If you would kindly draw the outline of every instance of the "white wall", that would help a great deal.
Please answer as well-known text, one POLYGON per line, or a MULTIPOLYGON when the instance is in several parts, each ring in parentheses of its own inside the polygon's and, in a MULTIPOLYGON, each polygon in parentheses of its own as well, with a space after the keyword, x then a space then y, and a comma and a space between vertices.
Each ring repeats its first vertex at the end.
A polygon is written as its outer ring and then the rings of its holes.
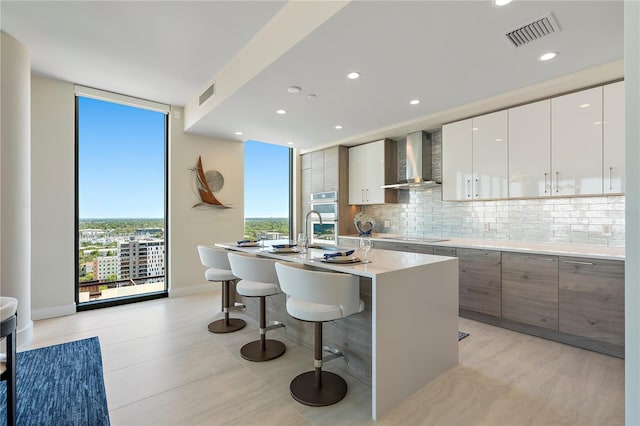
POLYGON ((640 3, 636 1, 625 1, 625 73, 626 173, 627 195, 626 222, 627 222, 625 276, 626 283, 625 296, 625 402, 626 408, 625 419, 626 425, 640 425, 640 267, 640 171, 637 167, 640 163, 640 123, 638 119, 640 115, 640 3))
MULTIPOLYGON (((74 170, 75 166, 74 105, 74 89, 72 84, 32 75, 31 107, 32 147, 32 309, 34 320, 75 313, 74 237, 74 170)), ((182 120, 170 116, 169 163, 169 201, 170 205, 168 274, 170 278, 171 295, 187 294, 212 288, 204 278, 204 270, 199 261, 196 246, 221 241, 235 240, 242 237, 244 224, 243 187, 243 144, 186 134, 182 130, 182 120), (234 208, 225 210, 198 210, 190 208, 197 200, 191 189, 191 172, 198 155, 202 155, 204 170, 218 169, 225 178, 225 186, 216 196, 234 208)))
POLYGON ((75 166, 74 141, 74 88, 72 84, 36 76, 31 77, 32 106, 31 110, 32 124, 31 136, 32 204, 32 233, 31 237, 32 257, 31 271, 32 281, 32 315, 34 320, 75 313, 74 274, 74 170, 75 166))
POLYGON ((183 133, 182 108, 172 108, 170 119, 170 188, 169 257, 170 295, 178 296, 212 288, 204 278, 204 268, 198 259, 197 244, 211 244, 224 241, 234 241, 243 238, 244 222, 244 145, 240 143, 183 133), (198 156, 202 157, 204 171, 217 169, 224 177, 224 187, 214 195, 223 203, 230 205, 231 209, 201 208, 191 208, 198 200, 192 189, 192 173, 189 169, 195 166, 198 156))
POLYGON ((31 319, 30 264, 30 211, 31 207, 30 189, 30 60, 27 47, 16 39, 0 31, 1 44, 0 51, 1 56, 0 89, 1 120, 0 155, 1 164, 0 173, 1 234, 0 239, 1 252, 0 263, 0 294, 18 299, 17 339, 18 343, 30 341, 33 328, 31 319))

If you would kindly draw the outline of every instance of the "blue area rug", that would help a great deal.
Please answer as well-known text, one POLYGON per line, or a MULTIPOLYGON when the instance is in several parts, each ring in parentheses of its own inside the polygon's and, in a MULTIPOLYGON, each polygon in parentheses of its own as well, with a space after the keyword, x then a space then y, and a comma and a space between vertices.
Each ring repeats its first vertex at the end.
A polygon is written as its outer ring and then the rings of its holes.
MULTIPOLYGON (((17 425, 86 425, 97 426, 110 424, 103 375, 100 345, 97 337, 17 353, 17 425)), ((0 424, 4 425, 6 420, 6 382, 0 382, 0 424)))
POLYGON ((458 339, 459 341, 463 339, 468 336, 469 336, 469 333, 462 332, 458 331, 458 339))

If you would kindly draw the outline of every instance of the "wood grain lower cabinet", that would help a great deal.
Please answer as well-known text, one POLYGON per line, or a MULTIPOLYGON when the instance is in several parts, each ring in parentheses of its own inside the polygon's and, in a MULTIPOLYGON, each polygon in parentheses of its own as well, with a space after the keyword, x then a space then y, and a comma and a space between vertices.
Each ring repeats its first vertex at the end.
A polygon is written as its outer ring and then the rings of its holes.
POLYGON ((404 243, 400 242, 380 241, 373 242, 373 248, 380 249, 398 251, 417 253, 429 254, 433 254, 434 249, 433 246, 421 244, 404 243))
POLYGON ((436 255, 443 256, 456 257, 457 253, 457 252, 456 248, 452 247, 436 246, 434 246, 433 254, 436 255))
POLYGON ((559 257, 559 331, 623 347, 624 341, 624 262, 587 258, 559 257))
POLYGON ((558 257, 541 255, 502 252, 502 318, 517 321, 558 331, 558 257))
POLYGON ((501 251, 458 248, 457 255, 459 262, 459 288, 460 308, 495 316, 501 318, 501 251))

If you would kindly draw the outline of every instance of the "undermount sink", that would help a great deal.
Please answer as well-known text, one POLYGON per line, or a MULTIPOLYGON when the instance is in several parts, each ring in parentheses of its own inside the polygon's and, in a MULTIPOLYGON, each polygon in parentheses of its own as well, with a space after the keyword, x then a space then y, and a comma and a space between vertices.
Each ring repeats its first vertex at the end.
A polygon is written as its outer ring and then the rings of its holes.
POLYGON ((417 237, 381 237, 381 239, 396 240, 403 241, 420 242, 431 243, 448 241, 448 239, 439 238, 417 237))

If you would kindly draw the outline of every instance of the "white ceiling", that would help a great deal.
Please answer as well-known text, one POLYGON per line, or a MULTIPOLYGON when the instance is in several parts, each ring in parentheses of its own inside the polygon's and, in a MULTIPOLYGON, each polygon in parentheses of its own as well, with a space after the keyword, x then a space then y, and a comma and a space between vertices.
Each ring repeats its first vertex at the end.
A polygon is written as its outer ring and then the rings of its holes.
POLYGON ((490 0, 474 1, 353 1, 343 6, 333 1, 333 9, 308 36, 298 30, 311 18, 291 12, 295 19, 283 20, 285 13, 316 2, 291 4, 270 1, 148 2, 1 2, 2 30, 29 46, 34 72, 58 79, 179 106, 191 105, 212 82, 230 93, 205 105, 186 130, 232 140, 252 139, 281 144, 292 142, 303 151, 342 142, 348 145, 382 137, 398 137, 407 132, 422 129, 433 130, 447 121, 621 77, 623 50, 623 1, 515 1, 504 7, 495 7, 490 0), (562 31, 515 49, 507 42, 503 33, 552 11, 562 31), (548 49, 561 52, 557 59, 543 64, 536 58, 548 49), (252 67, 236 59, 243 57, 255 58, 253 73, 245 71, 252 67), (348 80, 345 73, 354 70, 363 74, 359 80, 348 80), (300 94, 289 94, 286 89, 294 84, 303 88, 300 94), (281 117, 274 111, 284 107, 289 113, 281 117), (418 106, 408 105, 411 99, 421 99, 418 106), (306 98, 312 92, 317 98, 306 98))

